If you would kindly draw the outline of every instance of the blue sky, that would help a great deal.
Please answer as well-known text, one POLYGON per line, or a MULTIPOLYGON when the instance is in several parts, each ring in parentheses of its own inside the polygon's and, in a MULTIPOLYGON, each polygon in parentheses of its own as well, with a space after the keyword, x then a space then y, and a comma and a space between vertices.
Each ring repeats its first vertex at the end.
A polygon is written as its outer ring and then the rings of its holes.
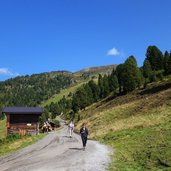
POLYGON ((140 1, 134 0, 23 0, 0 0, 0 80, 4 80, 19 75, 29 75, 37 73, 61 70, 67 70, 73 72, 89 67, 123 63, 130 55, 134 55, 140 67, 145 59, 146 48, 150 45, 155 45, 164 53, 165 50, 171 51, 171 0, 144 0, 140 1))

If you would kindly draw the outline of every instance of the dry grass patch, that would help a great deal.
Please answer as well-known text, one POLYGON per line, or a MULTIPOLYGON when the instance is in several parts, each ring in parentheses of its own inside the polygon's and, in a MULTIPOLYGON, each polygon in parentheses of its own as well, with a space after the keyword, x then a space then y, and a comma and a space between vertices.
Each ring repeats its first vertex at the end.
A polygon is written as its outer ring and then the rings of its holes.
MULTIPOLYGON (((87 123, 87 127, 89 128, 90 136, 88 137, 93 138, 103 135, 110 131, 117 131, 125 129, 128 129, 136 127, 146 127, 160 124, 165 122, 167 119, 171 114, 171 106, 167 105, 160 106, 156 108, 151 108, 151 110, 150 111, 148 106, 145 106, 143 102, 144 100, 140 99, 140 100, 125 104, 114 107, 105 111, 99 112, 89 115, 91 117, 86 117, 86 114, 84 114, 83 119, 78 123, 77 128, 78 130, 81 126, 83 122, 87 123), (138 111, 140 104, 144 105, 140 111, 139 109, 138 111)), ((150 104, 149 104, 150 106, 153 102, 149 101, 152 99, 148 99, 150 104)))

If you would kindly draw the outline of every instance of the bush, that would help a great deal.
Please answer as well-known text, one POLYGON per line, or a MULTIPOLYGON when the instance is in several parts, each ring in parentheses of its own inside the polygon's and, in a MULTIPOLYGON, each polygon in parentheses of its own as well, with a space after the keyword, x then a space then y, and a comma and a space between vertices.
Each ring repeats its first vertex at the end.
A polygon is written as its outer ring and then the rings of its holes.
POLYGON ((53 120, 52 122, 54 123, 56 127, 60 127, 60 123, 59 120, 53 120))
POLYGON ((20 135, 16 133, 12 134, 11 134, 7 136, 6 140, 7 142, 11 142, 12 140, 12 142, 18 139, 21 139, 21 135, 20 135))
POLYGON ((5 114, 4 113, 0 113, 0 118, 1 120, 5 119, 5 114))
POLYGON ((11 134, 6 137, 7 138, 0 139, 0 144, 3 144, 13 142, 16 140, 21 139, 21 135, 20 135, 16 133, 15 134, 11 134))

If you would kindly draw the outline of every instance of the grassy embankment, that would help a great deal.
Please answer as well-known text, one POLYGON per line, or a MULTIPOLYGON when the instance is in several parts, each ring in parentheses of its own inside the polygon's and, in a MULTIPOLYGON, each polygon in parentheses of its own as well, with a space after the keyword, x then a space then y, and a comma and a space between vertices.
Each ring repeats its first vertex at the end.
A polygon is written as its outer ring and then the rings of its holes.
POLYGON ((6 120, 0 120, 0 139, 1 139, 5 138, 6 134, 6 120))
POLYGON ((81 113, 81 121, 77 125, 77 129, 79 129, 82 123, 86 121, 90 132, 90 138, 96 139, 100 141, 113 147, 114 151, 112 157, 112 161, 109 170, 128 171, 145 171, 150 170, 159 171, 167 171, 171 170, 171 82, 166 82, 164 83, 155 83, 154 85, 150 85, 149 88, 143 91, 137 91, 136 93, 118 97, 111 99, 106 99, 106 100, 93 105, 85 111, 81 113))
POLYGON ((6 126, 5 128, 6 123, 5 120, 0 120, 0 156, 13 152, 17 151, 18 150, 34 143, 45 136, 47 134, 40 134, 36 136, 25 136, 21 137, 17 135, 12 136, 5 138, 6 134, 6 126))

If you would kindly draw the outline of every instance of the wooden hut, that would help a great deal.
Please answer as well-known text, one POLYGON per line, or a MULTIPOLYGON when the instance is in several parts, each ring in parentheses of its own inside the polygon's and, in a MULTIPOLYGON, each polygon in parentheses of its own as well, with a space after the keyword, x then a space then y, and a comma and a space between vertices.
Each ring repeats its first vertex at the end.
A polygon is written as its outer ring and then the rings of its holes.
POLYGON ((32 135, 37 135, 39 132, 39 124, 38 122, 39 118, 43 112, 43 109, 38 107, 5 107, 2 112, 5 113, 5 114, 7 118, 7 125, 6 123, 7 129, 7 135, 14 133, 18 133, 21 135, 29 134, 32 135))

